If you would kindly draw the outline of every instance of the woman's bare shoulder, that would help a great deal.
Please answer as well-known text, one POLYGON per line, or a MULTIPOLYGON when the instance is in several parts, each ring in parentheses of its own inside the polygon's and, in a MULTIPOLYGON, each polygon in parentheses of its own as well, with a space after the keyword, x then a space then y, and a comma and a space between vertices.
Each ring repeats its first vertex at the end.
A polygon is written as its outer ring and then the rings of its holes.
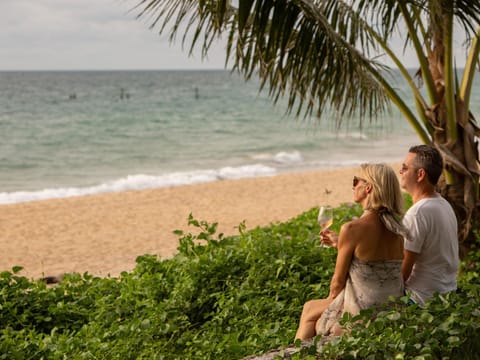
POLYGON ((358 234, 363 232, 365 228, 365 224, 363 220, 359 218, 348 222, 344 223, 341 227, 340 233, 343 234, 344 237, 349 239, 353 239, 357 238, 358 234))
POLYGON ((341 228, 342 231, 357 231, 367 226, 368 226, 369 220, 368 222, 366 218, 363 217, 359 217, 361 218, 354 219, 350 221, 343 224, 341 228))

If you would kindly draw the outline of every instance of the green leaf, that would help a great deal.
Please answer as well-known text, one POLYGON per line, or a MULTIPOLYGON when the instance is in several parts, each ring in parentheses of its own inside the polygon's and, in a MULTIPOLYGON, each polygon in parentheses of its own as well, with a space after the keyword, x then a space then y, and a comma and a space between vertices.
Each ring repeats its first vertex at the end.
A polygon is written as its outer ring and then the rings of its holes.
POLYGON ((15 274, 19 273, 22 269, 23 271, 23 267, 21 266, 15 266, 12 268, 12 272, 15 274))
POLYGON ((460 342, 460 338, 457 336, 450 336, 447 338, 447 342, 450 344, 459 344, 460 342))
POLYGON ((398 312, 393 312, 387 315, 387 319, 388 319, 392 321, 396 321, 400 319, 401 318, 401 314, 398 312))
POLYGON ((422 311, 421 316, 420 314, 420 319, 425 322, 430 323, 434 320, 434 316, 431 314, 425 311, 422 311))

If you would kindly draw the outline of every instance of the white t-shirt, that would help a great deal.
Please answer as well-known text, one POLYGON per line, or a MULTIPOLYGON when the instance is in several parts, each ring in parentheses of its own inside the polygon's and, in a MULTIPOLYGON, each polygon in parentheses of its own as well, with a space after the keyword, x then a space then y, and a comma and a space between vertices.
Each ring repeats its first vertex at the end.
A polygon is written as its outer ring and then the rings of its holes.
POLYGON ((418 254, 410 276, 405 283, 405 290, 412 293, 412 300, 421 305, 431 297, 435 292, 444 293, 456 290, 457 286, 456 279, 459 263, 457 229, 457 222, 453 209, 444 198, 438 194, 434 197, 423 199, 414 204, 407 212, 404 217, 404 224, 409 231, 410 239, 404 240, 404 248, 418 254))

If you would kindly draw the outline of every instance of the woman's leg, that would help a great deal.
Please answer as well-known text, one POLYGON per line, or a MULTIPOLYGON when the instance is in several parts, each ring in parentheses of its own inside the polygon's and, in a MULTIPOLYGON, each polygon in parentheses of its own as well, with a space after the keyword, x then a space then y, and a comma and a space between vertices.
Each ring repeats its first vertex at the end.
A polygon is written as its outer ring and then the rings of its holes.
POLYGON ((316 335, 315 330, 315 326, 316 322, 320 317, 321 315, 331 302, 331 300, 327 299, 318 299, 314 300, 311 300, 305 303, 302 312, 300 320, 299 325, 295 338, 295 340, 299 339, 303 341, 313 337, 316 335))

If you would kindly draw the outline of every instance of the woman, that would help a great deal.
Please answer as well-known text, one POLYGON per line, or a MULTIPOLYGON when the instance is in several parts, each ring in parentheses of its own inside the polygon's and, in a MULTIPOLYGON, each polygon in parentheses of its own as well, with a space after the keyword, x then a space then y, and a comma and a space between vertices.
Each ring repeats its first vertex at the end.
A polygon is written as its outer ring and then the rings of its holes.
POLYGON ((403 256, 403 236, 407 233, 401 222, 403 200, 398 180, 394 171, 390 166, 383 164, 362 164, 360 176, 353 179, 353 200, 362 205, 364 212, 361 217, 343 225, 338 236, 331 231, 320 232, 323 243, 334 245, 338 248, 338 252, 334 274, 331 281, 329 296, 325 299, 311 300, 305 303, 295 339, 306 340, 318 334, 327 335, 340 335, 342 330, 337 320, 345 311, 355 315, 362 309, 387 301, 389 296, 403 296, 403 282, 401 274, 401 268, 403 256))

